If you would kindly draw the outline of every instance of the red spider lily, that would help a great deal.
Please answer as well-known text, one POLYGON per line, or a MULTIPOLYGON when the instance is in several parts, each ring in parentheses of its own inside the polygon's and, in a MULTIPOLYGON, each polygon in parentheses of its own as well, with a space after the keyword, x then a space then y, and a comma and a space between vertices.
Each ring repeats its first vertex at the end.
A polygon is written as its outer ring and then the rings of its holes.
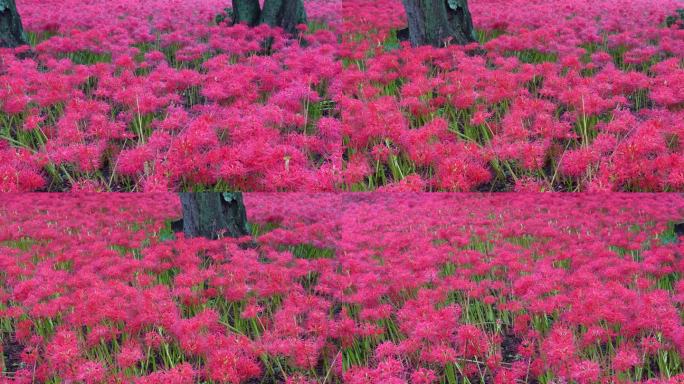
POLYGON ((548 378, 585 383, 630 380, 639 382, 675 380, 681 369, 676 356, 684 353, 684 331, 680 317, 682 250, 670 223, 684 216, 684 201, 676 194, 501 194, 497 195, 391 193, 387 194, 249 194, 245 196, 250 221, 255 224, 257 248, 243 246, 244 239, 190 239, 169 232, 167 223, 180 217, 177 195, 81 194, 77 195, 9 194, 0 203, 0 321, 5 355, 11 349, 15 381, 40 380, 159 382, 163 380, 181 383, 209 380, 237 382, 268 378, 278 381, 319 381, 324 377, 341 382, 435 382, 453 377, 490 378, 494 382, 548 378))
POLYGON ((676 0, 655 4, 641 1, 624 5, 611 1, 548 2, 530 7, 522 1, 479 0, 470 6, 487 55, 472 55, 474 47, 414 48, 393 38, 407 22, 399 0, 305 0, 311 24, 296 27, 301 34, 295 38, 269 26, 217 25, 213 18, 225 8, 224 0, 174 2, 118 0, 114 10, 100 2, 22 0, 19 4, 26 28, 36 40, 35 57, 22 58, 22 50, 2 52, 0 106, 5 126, 1 149, 7 159, 0 171, 0 190, 121 190, 172 191, 213 187, 258 191, 321 191, 363 189, 391 191, 443 190, 448 191, 498 190, 667 191, 684 189, 682 166, 682 45, 681 29, 662 27, 662 21, 680 6, 676 0))

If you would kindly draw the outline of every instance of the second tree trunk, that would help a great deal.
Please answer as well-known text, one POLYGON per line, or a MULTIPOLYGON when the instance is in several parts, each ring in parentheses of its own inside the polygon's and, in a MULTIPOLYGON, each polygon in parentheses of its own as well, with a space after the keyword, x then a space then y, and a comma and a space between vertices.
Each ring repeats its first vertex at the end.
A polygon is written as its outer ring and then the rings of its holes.
POLYGON ((261 15, 261 22, 275 27, 276 26, 283 28, 287 33, 295 34, 297 25, 307 23, 306 15, 304 5, 302 0, 266 0, 261 15))
POLYGON ((233 8, 233 23, 245 23, 250 26, 254 26, 260 23, 264 23, 274 27, 282 27, 287 33, 296 34, 296 26, 300 24, 306 24, 307 20, 304 5, 302 0, 266 0, 262 11, 260 8, 258 0, 232 0, 233 8))
POLYGON ((409 39, 413 46, 430 45, 438 47, 447 44, 466 44, 476 41, 474 34, 471 15, 468 7, 467 0, 403 0, 407 16, 409 28, 409 39))
POLYGON ((183 231, 187 237, 204 237, 214 239, 221 237, 238 237, 245 236, 250 234, 242 193, 180 193, 183 215, 183 231))
POLYGON ((260 19, 260 6, 258 0, 232 0, 233 18, 233 23, 245 23, 251 27, 255 26, 259 23, 260 19))

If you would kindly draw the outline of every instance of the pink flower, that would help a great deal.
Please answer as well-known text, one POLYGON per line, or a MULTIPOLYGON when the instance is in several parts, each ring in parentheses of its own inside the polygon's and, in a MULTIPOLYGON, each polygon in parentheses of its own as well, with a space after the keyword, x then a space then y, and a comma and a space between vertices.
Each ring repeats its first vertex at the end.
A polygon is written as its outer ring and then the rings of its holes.
POLYGON ((419 369, 413 372, 410 379, 411 384, 431 384, 437 381, 437 376, 433 370, 423 368, 419 368, 419 369))
POLYGON ((132 367, 142 360, 144 356, 141 349, 140 345, 134 342, 127 342, 122 346, 121 350, 117 355, 116 360, 117 364, 120 368, 124 369, 132 367))
POLYGON ((639 358, 637 350, 633 346, 629 345, 622 345, 617 351, 615 355, 612 360, 613 364, 613 367, 616 372, 622 372, 630 370, 633 367, 641 363, 641 359, 639 358))
POLYGON ((254 360, 243 355, 240 351, 236 351, 225 349, 221 349, 213 351, 208 354, 206 367, 207 377, 212 380, 238 384, 248 379, 258 377, 261 373, 261 368, 254 360))
POLYGON ((169 370, 163 371, 158 371, 144 377, 136 378, 135 384, 190 384, 194 383, 197 376, 197 373, 189 363, 181 363, 181 364, 169 370))
POLYGON ((105 381, 105 376, 107 372, 100 362, 89 361, 82 364, 78 367, 76 378, 77 380, 85 383, 86 384, 97 384, 105 381))
POLYGON ((596 361, 585 360, 574 364, 571 373, 572 380, 576 380, 579 384, 589 384, 597 382, 599 379, 601 374, 601 370, 600 366, 596 361))

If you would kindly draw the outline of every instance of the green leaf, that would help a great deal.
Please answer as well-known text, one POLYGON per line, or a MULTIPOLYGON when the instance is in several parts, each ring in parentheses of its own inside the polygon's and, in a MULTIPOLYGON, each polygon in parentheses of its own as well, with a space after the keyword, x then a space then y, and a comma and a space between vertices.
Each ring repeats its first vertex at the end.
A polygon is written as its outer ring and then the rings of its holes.
POLYGON ((175 240, 175 234, 172 228, 172 222, 170 221, 166 221, 165 226, 161 229, 159 234, 158 237, 162 242, 164 241, 175 240))
POLYGON ((175 240, 175 234, 172 232, 161 232, 159 236, 160 241, 164 241, 175 240))

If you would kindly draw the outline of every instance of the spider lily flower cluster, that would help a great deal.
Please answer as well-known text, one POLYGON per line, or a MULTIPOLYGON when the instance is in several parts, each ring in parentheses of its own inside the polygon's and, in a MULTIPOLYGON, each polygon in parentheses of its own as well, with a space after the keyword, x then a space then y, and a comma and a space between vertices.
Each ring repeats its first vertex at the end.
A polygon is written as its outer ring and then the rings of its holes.
POLYGON ((0 383, 241 383, 260 382, 311 383, 499 383, 677 383, 683 381, 684 327, 681 322, 684 291, 682 283, 684 244, 676 238, 672 223, 684 218, 684 198, 676 195, 541 195, 419 195, 407 193, 354 195, 246 194, 245 199, 255 239, 187 239, 170 231, 170 223, 181 214, 177 195, 40 194, 7 195, 0 203, 0 379, 0 383))
POLYGON ((470 0, 481 46, 409 47, 396 39, 397 30, 406 24, 400 0, 306 0, 310 22, 299 37, 285 36, 281 30, 216 24, 216 15, 222 13, 227 1, 93 0, 18 0, 18 6, 36 54, 4 50, 0 55, 0 188, 4 191, 173 191, 184 190, 319 191, 348 190, 441 191, 506 190, 529 191, 684 191, 684 67, 684 28, 673 16, 681 5, 677 0, 649 1, 582 0, 576 1, 470 0))

